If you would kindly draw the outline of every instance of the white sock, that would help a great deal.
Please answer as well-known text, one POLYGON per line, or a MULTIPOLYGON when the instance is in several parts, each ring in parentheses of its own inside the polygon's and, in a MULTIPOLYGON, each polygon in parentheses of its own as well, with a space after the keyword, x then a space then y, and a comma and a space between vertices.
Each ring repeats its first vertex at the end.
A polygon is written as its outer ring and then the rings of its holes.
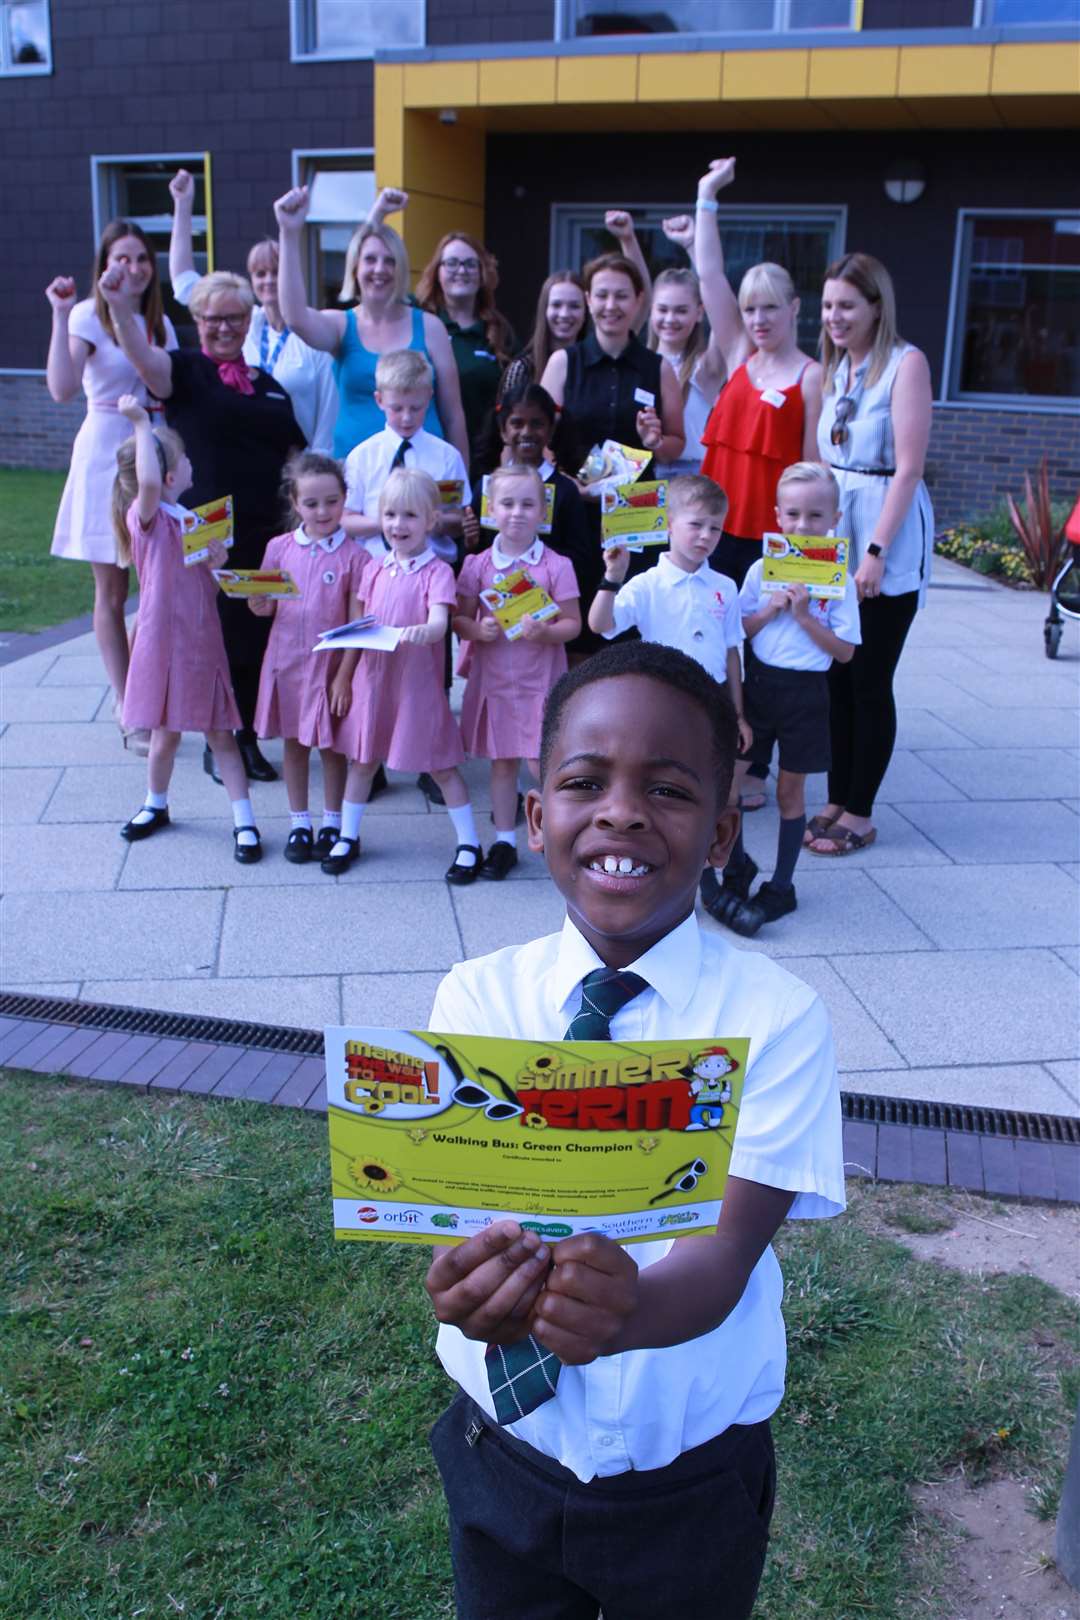
POLYGON ((512 829, 507 831, 496 829, 495 834, 495 842, 504 842, 510 845, 516 850, 517 844, 517 839, 516 830, 512 829))
POLYGON ((309 811, 305 809, 306 810, 290 813, 291 827, 294 829, 303 829, 310 832, 312 829, 312 818, 309 811))
POLYGON ((145 798, 144 805, 131 819, 131 825, 136 826, 149 825, 155 818, 154 812, 167 809, 167 795, 148 791, 145 798))
POLYGON ((236 841, 239 846, 246 847, 253 847, 258 841, 254 831, 254 812, 250 798, 245 798, 232 801, 232 809, 234 820, 234 829, 248 829, 241 832, 236 841))
MULTIPOLYGON (((446 807, 454 828, 457 844, 470 846, 474 849, 479 846, 479 837, 471 804, 458 807, 446 807)), ((457 864, 466 867, 476 865, 476 856, 472 854, 458 855, 457 864)))
POLYGON ((360 828, 367 804, 347 800, 343 801, 339 822, 342 838, 358 839, 360 834, 360 828))
POLYGON ((322 829, 328 829, 339 830, 341 826, 341 810, 335 811, 327 809, 323 809, 321 825, 322 829))
POLYGON ((145 797, 144 806, 148 809, 157 809, 159 810, 167 808, 167 793, 156 793, 149 790, 145 797))

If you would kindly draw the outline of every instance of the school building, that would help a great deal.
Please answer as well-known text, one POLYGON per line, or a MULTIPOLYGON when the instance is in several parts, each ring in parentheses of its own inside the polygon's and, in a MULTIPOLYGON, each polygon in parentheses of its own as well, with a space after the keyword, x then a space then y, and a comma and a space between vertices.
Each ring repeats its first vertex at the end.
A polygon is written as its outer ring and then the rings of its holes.
POLYGON ((787 264, 801 292, 803 343, 815 346, 823 268, 844 249, 865 248, 889 265, 897 285, 901 332, 929 355, 937 400, 928 474, 940 523, 986 510, 1048 455, 1054 494, 1071 500, 1080 486, 1080 201, 1073 158, 1080 124, 1080 0, 261 0, 0 0, 0 120, 8 181, 0 231, 6 290, 0 308, 0 463, 63 467, 82 407, 54 407, 43 385, 50 315, 42 290, 56 273, 74 274, 86 294, 93 243, 104 222, 118 214, 138 219, 166 255, 169 221, 168 177, 181 164, 196 173, 199 263, 241 269, 250 243, 274 229, 271 200, 293 182, 310 183, 314 200, 307 247, 311 287, 332 304, 350 230, 382 183, 405 187, 413 200, 400 224, 416 270, 446 229, 481 235, 501 261, 500 303, 522 335, 529 333, 538 287, 551 267, 578 264, 605 244, 604 208, 630 208, 653 267, 680 259, 658 229, 662 217, 692 207, 696 178, 713 156, 738 155, 738 183, 722 195, 719 219, 732 276, 763 257, 787 264))

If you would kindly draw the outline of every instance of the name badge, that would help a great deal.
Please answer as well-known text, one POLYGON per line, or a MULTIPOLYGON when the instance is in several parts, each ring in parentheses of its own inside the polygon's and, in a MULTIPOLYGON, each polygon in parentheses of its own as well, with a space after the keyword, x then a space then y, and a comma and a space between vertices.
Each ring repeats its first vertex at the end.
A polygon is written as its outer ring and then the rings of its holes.
POLYGON ((648 408, 654 407, 655 403, 655 395, 644 389, 639 387, 634 390, 634 401, 643 407, 648 408))
POLYGON ((786 402, 786 394, 770 388, 763 391, 760 396, 760 401, 769 405, 775 408, 782 408, 786 402))
POLYGON ((474 357, 489 361, 494 361, 497 357, 485 349, 477 349, 473 351, 474 357))
POLYGON ((283 400, 287 397, 284 393, 271 391, 267 391, 264 397, 268 399, 283 400))

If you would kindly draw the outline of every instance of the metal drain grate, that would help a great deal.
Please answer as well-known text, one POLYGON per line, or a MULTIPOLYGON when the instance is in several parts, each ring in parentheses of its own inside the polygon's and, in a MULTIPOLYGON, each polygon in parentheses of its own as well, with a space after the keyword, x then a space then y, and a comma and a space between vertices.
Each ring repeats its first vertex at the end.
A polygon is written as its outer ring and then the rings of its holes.
POLYGON ((321 1056, 323 1052, 323 1032, 318 1031, 225 1019, 9 993, 0 993, 0 1016, 27 1019, 133 1034, 142 1034, 304 1055, 321 1056))
POLYGON ((1019 1112, 966 1105, 940 1103, 844 1092, 842 1096, 842 1112, 845 1120, 879 1124, 894 1124, 945 1130, 958 1133, 1005 1137, 1023 1140, 1080 1144, 1080 1121, 1062 1116, 1019 1112))

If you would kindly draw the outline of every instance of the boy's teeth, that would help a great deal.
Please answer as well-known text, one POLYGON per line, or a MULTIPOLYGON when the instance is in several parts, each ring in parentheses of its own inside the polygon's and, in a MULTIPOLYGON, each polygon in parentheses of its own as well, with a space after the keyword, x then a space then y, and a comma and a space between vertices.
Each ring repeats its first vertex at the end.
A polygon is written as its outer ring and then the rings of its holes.
POLYGON ((601 858, 597 858, 591 863, 594 869, 601 870, 607 875, 623 875, 644 876, 649 869, 646 863, 635 864, 631 858, 626 856, 620 858, 610 854, 601 858))

